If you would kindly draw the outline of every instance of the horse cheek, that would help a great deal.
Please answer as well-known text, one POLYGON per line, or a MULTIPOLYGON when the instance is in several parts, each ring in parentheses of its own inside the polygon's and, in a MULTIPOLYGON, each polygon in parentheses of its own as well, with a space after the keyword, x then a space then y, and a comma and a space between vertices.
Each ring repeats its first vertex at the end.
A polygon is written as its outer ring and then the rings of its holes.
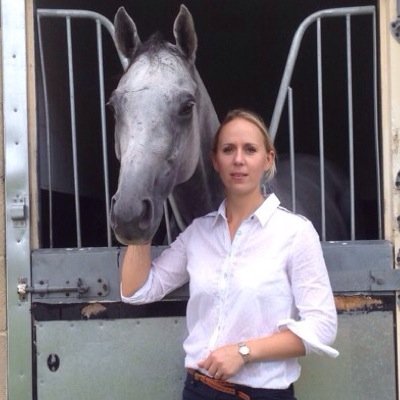
POLYGON ((198 139, 198 135, 189 135, 188 146, 185 147, 181 153, 181 161, 177 177, 177 184, 179 184, 188 181, 194 174, 199 162, 200 154, 200 143, 198 139))

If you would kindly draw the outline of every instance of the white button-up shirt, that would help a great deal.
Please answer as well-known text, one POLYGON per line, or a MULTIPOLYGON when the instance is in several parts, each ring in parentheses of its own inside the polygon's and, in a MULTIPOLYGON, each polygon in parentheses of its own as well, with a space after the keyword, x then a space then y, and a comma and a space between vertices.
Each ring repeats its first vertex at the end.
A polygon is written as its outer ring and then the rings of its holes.
MULTIPOLYGON (((249 218, 243 221, 231 241, 225 211, 225 203, 221 204, 218 210, 196 220, 178 237, 176 241, 157 258, 153 262, 149 277, 145 285, 130 298, 122 297, 123 301, 136 304, 158 301, 167 294, 189 281, 190 296, 187 307, 187 321, 188 335, 183 344, 186 353, 185 366, 198 370, 198 362, 206 358, 210 351, 224 345, 245 342, 250 339, 268 336, 283 329, 290 329, 303 340, 307 354, 313 351, 336 357, 339 353, 329 346, 335 339, 337 327, 337 314, 318 235, 309 221, 280 207, 276 196, 272 193, 249 218)), ((258 388, 286 388, 300 377, 300 367, 296 358, 247 363, 230 381, 258 388)))

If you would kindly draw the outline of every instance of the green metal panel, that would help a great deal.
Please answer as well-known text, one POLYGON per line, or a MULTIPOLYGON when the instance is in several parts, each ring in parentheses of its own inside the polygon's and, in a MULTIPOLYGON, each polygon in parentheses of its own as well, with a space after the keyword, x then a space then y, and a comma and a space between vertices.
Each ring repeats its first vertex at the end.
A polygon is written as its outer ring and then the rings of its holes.
MULTIPOLYGON (((76 293, 57 292, 45 293, 33 293, 32 300, 36 302, 47 303, 81 303, 91 301, 120 301, 119 286, 119 261, 125 248, 87 248, 83 249, 40 249, 32 252, 32 288, 42 291, 46 288, 50 289, 72 286, 80 279, 89 289, 78 297, 76 293), (106 285, 107 290, 102 290, 102 285, 106 285)), ((332 286, 335 292, 344 292, 391 291, 400 289, 400 271, 393 269, 393 251, 391 242, 381 240, 374 241, 324 242, 322 246, 332 286)), ((188 288, 184 287, 170 295, 169 299, 185 299, 188 295, 188 288)), ((165 247, 153 245, 152 250, 153 256, 158 255, 165 247)))
POLYGON ((136 319, 73 321, 36 322, 38 399, 43 400, 67 400, 108 399, 129 400, 135 399, 146 400, 175 400, 180 399, 185 375, 182 344, 186 331, 184 318, 150 318, 146 319, 136 319), (53 361, 59 359, 58 369, 53 361), (50 369, 47 361, 50 360, 50 369))
MULTIPOLYGON (((184 318, 150 318, 142 319, 101 320, 36 322, 37 346, 38 400, 66 400, 107 399, 175 400, 180 398, 184 376, 182 342, 186 331, 184 318), (58 370, 52 371, 47 362, 52 354, 59 358, 58 370)), ((393 312, 346 313, 339 316, 339 332, 335 346, 342 354, 336 359, 312 355, 301 360, 303 368, 302 377, 295 387, 298 400, 392 400, 396 398, 393 312)))
POLYGON ((297 400, 396 400, 396 382, 395 373, 396 369, 395 354, 394 319, 392 312, 373 312, 371 313, 353 313, 339 315, 339 325, 338 336, 334 346, 340 351, 340 356, 336 359, 312 355, 301 360, 302 366, 302 375, 295 387, 297 400))

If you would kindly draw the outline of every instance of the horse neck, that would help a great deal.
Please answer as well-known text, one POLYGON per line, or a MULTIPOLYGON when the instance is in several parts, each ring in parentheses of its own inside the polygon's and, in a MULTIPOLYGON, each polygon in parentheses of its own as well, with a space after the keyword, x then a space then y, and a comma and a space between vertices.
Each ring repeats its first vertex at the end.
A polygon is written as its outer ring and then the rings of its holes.
POLYGON ((196 68, 194 76, 197 85, 199 94, 196 103, 199 127, 199 133, 201 136, 201 150, 197 167, 193 175, 188 181, 181 185, 177 186, 175 191, 178 195, 176 200, 179 204, 179 207, 184 209, 191 208, 181 214, 191 214, 192 218, 200 216, 216 208, 222 198, 223 192, 219 179, 213 168, 210 155, 213 139, 219 125, 219 121, 216 112, 206 88, 196 68), (202 200, 196 202, 198 208, 193 210, 194 204, 187 204, 182 200, 189 197, 200 199, 202 200))
POLYGON ((195 80, 198 88, 199 96, 197 100, 197 109, 199 121, 201 132, 200 132, 202 143, 202 148, 204 149, 211 148, 212 143, 215 133, 219 126, 219 122, 218 117, 210 97, 206 88, 196 68, 195 71, 195 80))
POLYGON ((214 208, 220 200, 222 191, 222 187, 220 181, 215 172, 210 157, 214 137, 220 123, 216 112, 207 90, 196 68, 195 71, 195 77, 199 92, 199 99, 198 116, 200 128, 201 142, 201 152, 197 169, 203 176, 205 186, 210 197, 211 204, 214 208))

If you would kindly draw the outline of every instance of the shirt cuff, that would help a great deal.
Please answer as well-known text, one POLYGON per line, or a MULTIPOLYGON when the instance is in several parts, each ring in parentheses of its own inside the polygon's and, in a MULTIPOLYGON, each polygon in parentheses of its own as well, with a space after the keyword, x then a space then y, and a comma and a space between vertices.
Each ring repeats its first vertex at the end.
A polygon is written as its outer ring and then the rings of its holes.
POLYGON ((329 346, 322 343, 314 333, 304 327, 299 325, 299 322, 292 319, 287 319, 279 321, 278 326, 278 330, 283 330, 288 329, 303 340, 306 351, 306 354, 313 352, 324 355, 328 355, 330 357, 335 358, 340 354, 337 350, 329 346))
POLYGON ((144 304, 148 302, 149 302, 148 297, 148 293, 151 288, 152 283, 151 282, 151 278, 149 275, 149 277, 142 287, 135 292, 132 296, 128 297, 123 296, 121 288, 120 289, 120 294, 122 302, 127 303, 140 305, 138 304, 144 304))

